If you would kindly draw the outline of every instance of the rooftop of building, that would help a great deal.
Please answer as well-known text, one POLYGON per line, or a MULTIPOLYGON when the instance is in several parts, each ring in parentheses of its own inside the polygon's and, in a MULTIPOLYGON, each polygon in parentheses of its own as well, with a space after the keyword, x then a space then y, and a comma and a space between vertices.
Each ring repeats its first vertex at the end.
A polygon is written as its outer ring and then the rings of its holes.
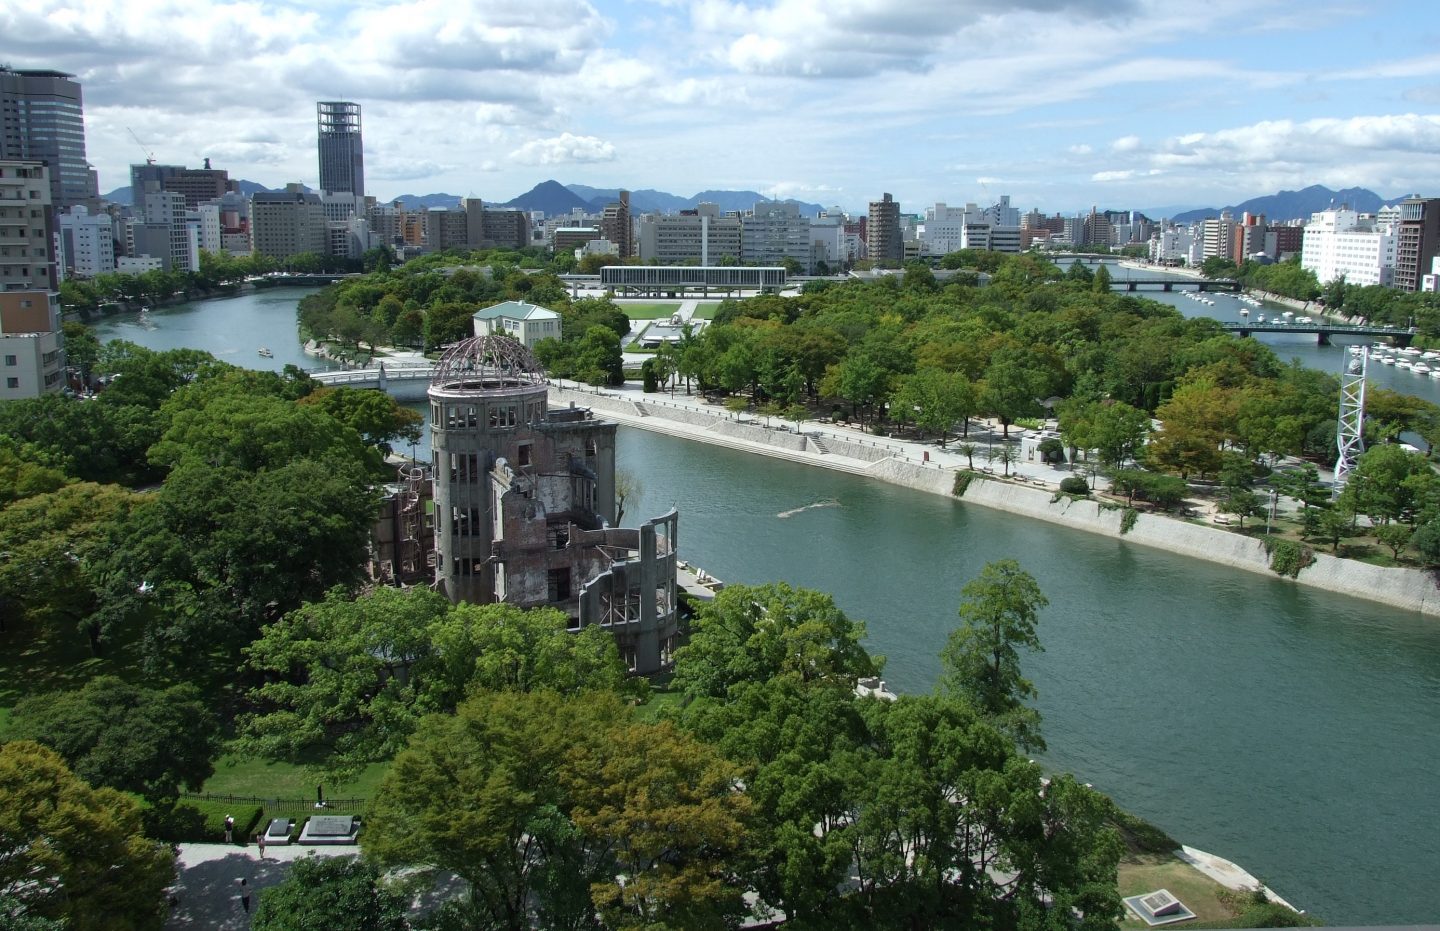
POLYGON ((556 312, 537 305, 531 305, 523 301, 506 301, 478 311, 472 316, 476 319, 487 320, 501 318, 535 320, 550 320, 559 319, 560 315, 556 312))

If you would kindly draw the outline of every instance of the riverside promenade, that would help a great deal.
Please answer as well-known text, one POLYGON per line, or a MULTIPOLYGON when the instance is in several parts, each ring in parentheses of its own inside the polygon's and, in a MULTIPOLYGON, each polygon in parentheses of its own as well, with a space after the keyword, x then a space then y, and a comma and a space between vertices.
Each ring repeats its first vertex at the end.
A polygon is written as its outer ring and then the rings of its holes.
POLYGON ((642 392, 638 385, 599 389, 565 380, 553 380, 551 403, 588 407, 616 422, 673 436, 863 476, 933 494, 952 497, 957 472, 975 471, 960 501, 1110 537, 1267 576, 1272 579, 1368 600, 1402 609, 1440 617, 1440 589, 1431 574, 1419 569, 1381 567, 1314 551, 1311 564, 1292 579, 1274 572, 1263 539, 1223 529, 1211 502, 1197 501, 1190 519, 1127 508, 1122 501, 1072 498, 1057 491, 1061 479, 1086 473, 1023 458, 1006 467, 984 453, 1003 442, 1003 430, 986 421, 972 421, 968 442, 978 447, 972 459, 958 451, 955 438, 943 450, 938 443, 872 435, 850 424, 807 421, 799 424, 752 414, 734 414, 695 395, 642 392))

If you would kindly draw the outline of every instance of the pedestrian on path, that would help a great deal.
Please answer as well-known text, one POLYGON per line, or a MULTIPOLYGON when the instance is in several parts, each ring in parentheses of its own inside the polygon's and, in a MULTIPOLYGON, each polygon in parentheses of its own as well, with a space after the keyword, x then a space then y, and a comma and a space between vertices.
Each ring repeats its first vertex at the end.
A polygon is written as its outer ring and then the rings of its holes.
POLYGON ((248 915, 250 908, 250 890, 244 877, 239 879, 240 895, 240 901, 244 912, 248 915))
POLYGON ((230 815, 227 815, 224 820, 224 839, 226 843, 233 843, 234 818, 230 815))
POLYGON ((258 833, 256 837, 259 859, 264 860, 265 856, 265 851, 266 841, 264 833, 258 833))

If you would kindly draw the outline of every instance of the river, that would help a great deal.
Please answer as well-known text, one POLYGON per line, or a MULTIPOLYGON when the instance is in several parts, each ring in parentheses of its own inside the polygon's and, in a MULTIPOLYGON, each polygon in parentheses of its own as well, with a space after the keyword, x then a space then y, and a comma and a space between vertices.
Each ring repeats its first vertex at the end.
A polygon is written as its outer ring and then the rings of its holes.
MULTIPOLYGON (((830 592, 847 612, 868 622, 868 648, 887 657, 886 677, 898 691, 927 691, 938 676, 938 654, 954 625, 961 587, 990 560, 1017 557, 1052 601, 1038 627, 1046 651, 1023 660, 1038 689, 1049 749, 1045 764, 1075 773, 1184 842, 1238 862, 1291 901, 1334 924, 1437 922, 1440 912, 1432 892, 1440 845, 1434 814, 1440 783, 1440 625, 1434 619, 851 476, 621 427, 619 461, 640 479, 640 498, 627 509, 636 521, 677 505, 681 555, 730 582, 785 581, 830 592)), ((149 314, 149 328, 119 317, 96 326, 101 338, 122 336, 155 349, 190 344, 251 367, 279 367, 285 360, 315 365, 295 347, 293 305, 302 290, 186 304, 149 314), (273 360, 255 356, 259 344, 274 350, 273 360)))

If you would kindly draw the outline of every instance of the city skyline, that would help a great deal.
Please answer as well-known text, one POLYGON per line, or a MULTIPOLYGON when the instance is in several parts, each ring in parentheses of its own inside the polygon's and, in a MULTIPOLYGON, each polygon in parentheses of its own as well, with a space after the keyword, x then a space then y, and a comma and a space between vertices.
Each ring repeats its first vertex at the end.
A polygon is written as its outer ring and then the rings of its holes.
POLYGON ((1440 190, 1440 53, 1434 52, 1440 21, 1424 2, 1346 3, 1303 9, 1282 0, 1225 1, 1186 11, 1155 1, 1046 0, 889 3, 799 0, 537 0, 525 3, 247 3, 146 0, 110 5, 41 0, 0 13, 12 68, 53 68, 74 73, 84 88, 88 154, 104 191, 122 185, 143 154, 130 130, 164 163, 214 165, 275 188, 290 180, 316 184, 315 104, 320 100, 353 100, 364 107, 367 186, 382 198, 440 191, 504 202, 547 178, 602 187, 656 188, 684 195, 706 188, 751 190, 860 210, 889 190, 909 213, 935 202, 987 202, 1004 192, 1022 209, 1222 206, 1283 188, 1365 186, 1388 198, 1440 190))

